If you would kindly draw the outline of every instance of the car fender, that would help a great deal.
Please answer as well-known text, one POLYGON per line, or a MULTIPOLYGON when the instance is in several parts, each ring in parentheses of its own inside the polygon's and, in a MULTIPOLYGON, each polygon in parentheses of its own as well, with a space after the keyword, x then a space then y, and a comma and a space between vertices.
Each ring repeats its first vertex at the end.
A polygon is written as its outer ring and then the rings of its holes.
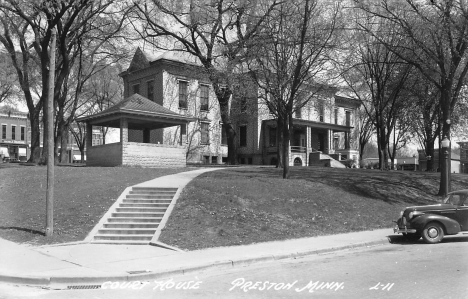
POLYGON ((460 226, 458 222, 450 218, 444 216, 431 214, 425 214, 412 219, 411 223, 411 227, 415 228, 418 232, 422 232, 427 223, 434 221, 436 221, 440 223, 444 226, 445 230, 445 233, 448 235, 452 234, 456 234, 461 231, 461 230, 460 226))

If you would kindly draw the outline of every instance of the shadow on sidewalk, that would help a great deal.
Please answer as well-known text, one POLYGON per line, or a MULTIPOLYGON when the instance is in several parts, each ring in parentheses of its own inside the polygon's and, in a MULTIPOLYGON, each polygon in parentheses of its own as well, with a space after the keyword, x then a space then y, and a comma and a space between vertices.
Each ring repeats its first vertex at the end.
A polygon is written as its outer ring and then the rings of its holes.
MULTIPOLYGON (((407 245, 438 245, 436 244, 429 244, 425 243, 422 239, 420 239, 416 242, 407 240, 401 235, 390 235, 392 236, 388 236, 389 242, 392 244, 407 245)), ((449 236, 445 236, 441 242, 442 243, 453 243, 464 242, 468 242, 468 236, 466 235, 451 235, 449 236)))

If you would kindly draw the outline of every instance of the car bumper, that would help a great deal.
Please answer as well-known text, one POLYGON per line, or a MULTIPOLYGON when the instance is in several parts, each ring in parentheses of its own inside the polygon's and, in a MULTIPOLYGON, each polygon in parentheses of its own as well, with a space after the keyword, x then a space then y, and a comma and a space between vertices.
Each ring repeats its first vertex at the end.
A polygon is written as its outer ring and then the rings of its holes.
POLYGON ((395 226, 393 230, 394 230, 394 233, 415 233, 418 231, 415 229, 408 228, 405 226, 404 228, 400 228, 397 226, 395 226))
POLYGON ((413 228, 409 228, 406 224, 402 224, 406 222, 401 219, 403 218, 401 218, 397 221, 393 221, 397 224, 395 224, 393 229, 394 233, 405 233, 403 234, 412 233, 416 233, 417 231, 417 230, 413 228))

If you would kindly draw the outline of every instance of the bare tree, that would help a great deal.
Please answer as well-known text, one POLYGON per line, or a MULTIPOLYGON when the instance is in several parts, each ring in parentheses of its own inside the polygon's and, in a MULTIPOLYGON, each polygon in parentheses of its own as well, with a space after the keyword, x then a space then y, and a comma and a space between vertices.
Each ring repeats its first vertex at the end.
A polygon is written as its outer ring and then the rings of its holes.
POLYGON ((357 136, 359 152, 360 160, 362 161, 364 153, 364 149, 369 142, 372 136, 375 132, 374 125, 375 120, 374 119, 373 109, 371 108, 366 109, 362 106, 357 110, 355 123, 357 127, 355 131, 358 136, 357 136))
POLYGON ((252 46, 250 52, 249 66, 253 77, 260 89, 260 94, 270 111, 273 112, 278 121, 278 130, 282 131, 283 174, 283 178, 289 178, 289 152, 290 140, 293 127, 293 114, 304 107, 327 89, 327 85, 319 83, 326 80, 323 75, 327 70, 330 52, 336 49, 338 41, 338 26, 340 7, 339 3, 332 3, 320 1, 307 0, 305 1, 289 1, 282 3, 273 9, 261 28, 261 34, 252 46))
MULTIPOLYGON (((74 138, 77 144, 78 149, 80 150, 81 156, 81 163, 84 163, 85 150, 86 146, 86 137, 88 133, 87 131, 86 133, 86 124, 81 122, 76 122, 76 120, 70 128, 70 131, 74 138)), ((93 132, 89 132, 90 135, 93 132)))
POLYGON ((8 55, 4 52, 0 50, 0 104, 3 102, 8 102, 12 104, 10 100, 12 100, 15 93, 16 86, 17 84, 15 79, 16 77, 14 73, 13 67, 8 55))
MULTIPOLYGON (((77 1, 67 0, 46 2, 7 0, 0 2, 0 11, 3 32, 0 36, 0 40, 7 50, 11 57, 19 78, 20 85, 24 93, 30 114, 31 126, 31 161, 39 163, 39 115, 42 108, 46 109, 45 104, 48 96, 49 64, 49 51, 52 29, 57 28, 57 57, 54 96, 54 101, 57 109, 56 114, 57 122, 56 127, 56 144, 61 140, 68 140, 65 135, 63 139, 60 134, 66 134, 76 108, 74 103, 69 110, 65 112, 68 101, 69 81, 75 62, 83 63, 83 53, 90 59, 105 59, 101 56, 109 56, 111 49, 107 47, 106 51, 100 52, 120 30, 125 18, 124 13, 119 13, 119 2, 82 0, 77 1), (39 66, 40 70, 42 88, 39 99, 35 101, 32 95, 31 76, 28 65, 32 59, 39 66), (67 112, 69 117, 65 119, 67 112)), ((44 149, 47 149, 48 133, 44 130, 44 149)), ((49 121, 44 113, 44 123, 49 121)), ((45 154, 41 162, 45 162, 45 154)))
POLYGON ((423 77, 413 77, 413 79, 408 86, 408 90, 412 97, 411 101, 415 104, 411 107, 414 117, 409 122, 412 127, 412 131, 425 153, 425 157, 427 162, 426 167, 426 171, 432 171, 434 168, 433 162, 435 142, 440 135, 441 129, 441 115, 439 105, 439 90, 429 81, 423 77))
MULTIPOLYGON (((442 113, 442 124, 441 133, 443 138, 450 138, 453 110, 459 98, 468 70, 468 41, 467 37, 468 27, 468 7, 465 0, 428 1, 406 0, 397 1, 393 0, 383 0, 374 2, 355 0, 359 8, 368 12, 376 19, 383 19, 397 27, 401 38, 407 41, 404 45, 387 43, 376 35, 370 28, 362 27, 377 38, 391 51, 415 67, 424 76, 439 89, 439 106, 442 113)), ((441 173, 439 195, 445 194, 446 177, 441 173)))
MULTIPOLYGON (((90 79, 90 82, 86 85, 84 92, 83 91, 84 96, 89 97, 88 105, 91 105, 90 113, 98 113, 103 111, 116 104, 123 99, 123 94, 124 92, 120 77, 118 75, 121 71, 121 67, 117 64, 104 65, 100 71, 94 73, 90 79)), ((104 145, 109 128, 101 126, 100 128, 103 138, 104 145)))
MULTIPOLYGON (((406 99, 404 86, 412 71, 412 66, 388 49, 386 44, 399 45, 403 47, 407 45, 406 41, 401 39, 398 28, 391 23, 380 20, 376 22, 366 14, 356 14, 358 28, 367 28, 363 31, 357 30, 355 35, 357 43, 350 55, 351 66, 344 77, 350 87, 355 91, 364 89, 368 91, 368 97, 375 116, 374 123, 377 135, 377 143, 379 151, 379 163, 380 169, 388 169, 389 149, 390 138, 398 120, 398 116, 402 110, 406 99)), ((370 106, 364 105, 364 109, 370 106)))
POLYGON ((160 0, 135 1, 135 27, 145 41, 160 49, 181 51, 191 54, 199 60, 212 84, 219 104, 224 129, 225 129, 228 142, 228 160, 230 164, 237 164, 236 131, 231 119, 230 103, 233 87, 232 77, 243 55, 247 44, 257 33, 259 27, 273 7, 277 6, 277 1, 249 0, 245 1, 225 0, 188 0, 184 1, 160 0))

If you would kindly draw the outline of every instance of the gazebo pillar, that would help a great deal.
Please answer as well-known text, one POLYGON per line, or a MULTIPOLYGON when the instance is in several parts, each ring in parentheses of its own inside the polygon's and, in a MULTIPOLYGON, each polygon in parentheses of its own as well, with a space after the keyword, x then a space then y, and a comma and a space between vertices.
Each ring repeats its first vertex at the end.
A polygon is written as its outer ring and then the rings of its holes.
POLYGON ((86 152, 89 153, 89 150, 92 146, 92 129, 93 125, 88 122, 86 122, 86 139, 85 144, 86 148, 86 152))
POLYGON ((128 142, 128 119, 123 117, 124 118, 120 118, 120 142, 121 142, 123 146, 123 144, 128 142))
POLYGON ((146 128, 144 129, 143 130, 143 143, 150 143, 150 134, 151 130, 147 128, 146 128))

